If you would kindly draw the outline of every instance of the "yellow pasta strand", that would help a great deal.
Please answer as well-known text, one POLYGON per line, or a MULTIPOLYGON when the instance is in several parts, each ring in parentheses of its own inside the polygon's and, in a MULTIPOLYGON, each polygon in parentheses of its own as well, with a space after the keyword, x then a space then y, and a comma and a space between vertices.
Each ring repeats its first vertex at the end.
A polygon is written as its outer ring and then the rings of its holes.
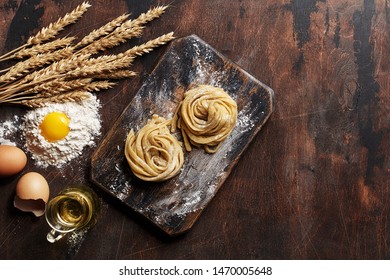
POLYGON ((208 153, 215 153, 221 144, 228 136, 232 131, 237 120, 237 103, 221 88, 208 85, 199 85, 185 93, 184 99, 179 105, 174 117, 172 129, 175 130, 176 126, 181 129, 186 150, 191 152, 191 144, 196 147, 202 147, 208 153))
POLYGON ((171 120, 167 120, 157 115, 153 115, 151 120, 148 120, 148 123, 135 134, 133 130, 131 130, 127 137, 125 147, 125 156, 135 176, 145 181, 164 181, 173 177, 179 173, 184 163, 184 156, 181 144, 170 132, 167 126, 170 124, 171 120))

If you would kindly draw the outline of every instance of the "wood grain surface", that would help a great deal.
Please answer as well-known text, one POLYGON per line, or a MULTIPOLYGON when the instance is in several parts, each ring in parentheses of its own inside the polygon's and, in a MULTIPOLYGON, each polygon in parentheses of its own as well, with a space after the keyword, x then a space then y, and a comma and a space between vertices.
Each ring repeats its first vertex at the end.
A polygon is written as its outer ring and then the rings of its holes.
MULTIPOLYGON (((44 174, 50 184, 51 197, 68 185, 78 183, 89 185, 97 191, 102 203, 102 211, 97 225, 85 235, 70 236, 55 244, 46 242, 46 234, 49 229, 45 221, 16 210, 12 204, 16 183, 21 174, 0 181, 0 258, 5 259, 390 259, 390 167, 389 154, 390 41, 390 4, 388 0, 234 0, 186 0, 180 1, 90 0, 92 7, 77 24, 69 27, 66 31, 80 37, 126 11, 135 17, 152 6, 160 4, 171 4, 166 14, 160 19, 149 24, 143 37, 119 47, 118 51, 127 49, 132 45, 171 31, 178 37, 195 34, 274 90, 277 102, 274 113, 243 154, 221 189, 202 214, 201 218, 187 234, 174 238, 166 238, 136 216, 126 213, 122 206, 96 188, 90 180, 90 159, 93 149, 89 149, 78 159, 61 170, 55 168, 39 169, 30 158, 26 171, 33 170, 44 174)), ((0 50, 1 54, 23 43, 31 35, 80 3, 75 0, 1 0, 0 50)), ((153 69, 167 47, 163 47, 137 60, 133 67, 140 75, 98 95, 103 105, 100 111, 103 127, 98 144, 134 96, 153 69)), ((0 123, 26 112, 23 108, 1 105, 0 110, 0 123)), ((22 145, 23 140, 18 136, 16 140, 22 145)))

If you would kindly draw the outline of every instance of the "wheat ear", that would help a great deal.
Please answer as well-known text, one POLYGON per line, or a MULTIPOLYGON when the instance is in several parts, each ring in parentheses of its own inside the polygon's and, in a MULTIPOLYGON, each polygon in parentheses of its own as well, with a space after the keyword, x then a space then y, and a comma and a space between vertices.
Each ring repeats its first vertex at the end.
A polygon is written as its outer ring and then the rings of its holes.
POLYGON ((118 71, 111 72, 113 71, 105 72, 104 72, 94 75, 95 80, 96 79, 111 79, 116 80, 130 78, 137 76, 137 73, 133 71, 129 70, 118 70, 118 71))
POLYGON ((103 80, 105 81, 95 81, 88 84, 81 88, 84 90, 90 92, 95 92, 108 89, 113 87, 118 83, 114 82, 111 82, 107 80, 103 80))
POLYGON ((85 91, 74 91, 76 92, 72 92, 59 95, 56 95, 52 97, 46 98, 38 98, 26 100, 12 101, 7 103, 18 104, 32 108, 38 108, 43 107, 47 105, 47 103, 54 103, 75 102, 79 102, 86 99, 90 98, 90 93, 85 91))
POLYGON ((95 41, 83 48, 79 50, 76 54, 96 54, 119 45, 134 37, 140 37, 142 34, 143 28, 139 26, 137 26, 133 28, 126 31, 128 32, 123 32, 119 33, 114 31, 114 33, 107 36, 101 38, 96 41, 95 41))
POLYGON ((37 34, 29 38, 27 42, 28 45, 32 45, 39 44, 45 41, 49 40, 53 38, 68 25, 76 22, 87 10, 91 5, 87 2, 83 2, 82 4, 78 5, 75 9, 68 13, 63 17, 59 19, 54 23, 49 24, 47 27, 43 27, 37 34))
POLYGON ((75 9, 47 27, 43 28, 34 36, 29 38, 26 44, 0 57, 0 61, 11 58, 30 58, 2 71, 8 71, 0 77, 0 103, 10 103, 24 105, 32 108, 45 106, 48 102, 59 102, 80 101, 90 96, 90 92, 103 90, 113 87, 116 83, 111 80, 133 77, 138 74, 127 69, 133 62, 136 57, 150 52, 155 48, 165 44, 173 39, 173 33, 166 34, 123 52, 115 55, 102 55, 91 59, 92 55, 125 42, 131 38, 141 36, 146 23, 161 16, 168 6, 158 6, 147 11, 134 20, 128 20, 128 14, 120 16, 98 29, 92 31, 77 44, 73 45, 74 37, 65 38, 47 42, 56 36, 65 26, 78 20, 90 6, 86 1, 75 9))
POLYGON ((79 50, 78 54, 84 54, 88 53, 92 54, 96 54, 101 51, 105 51, 105 50, 119 45, 134 37, 141 37, 143 29, 143 25, 159 17, 164 13, 168 6, 159 6, 154 8, 150 9, 145 13, 143 13, 137 18, 133 20, 126 21, 107 35, 93 42, 89 45, 79 50))
POLYGON ((8 83, 14 81, 35 69, 39 68, 44 66, 71 56, 73 52, 73 47, 68 47, 63 49, 62 49, 43 55, 39 54, 28 59, 20 62, 10 68, 6 74, 0 76, 0 83, 8 83))
POLYGON ((66 47, 71 45, 71 43, 77 38, 73 37, 63 37, 65 38, 60 38, 56 40, 42 44, 35 45, 30 48, 26 48, 19 51, 10 57, 11 58, 21 59, 27 57, 31 57, 39 54, 48 53, 58 49, 66 47))
POLYGON ((101 37, 105 36, 111 33, 114 29, 118 27, 128 18, 129 14, 124 14, 120 16, 109 22, 103 26, 98 29, 92 31, 87 35, 78 43, 76 44, 75 48, 80 48, 92 43, 101 37))
POLYGON ((134 47, 124 52, 124 55, 129 56, 142 56, 142 55, 150 52, 155 48, 159 46, 163 45, 169 42, 175 38, 173 35, 175 33, 171 32, 151 40, 143 44, 134 47))
POLYGON ((32 93, 40 93, 35 96, 40 97, 45 97, 45 98, 60 94, 82 88, 88 85, 88 84, 92 82, 92 79, 88 78, 82 79, 76 79, 68 81, 60 78, 55 80, 40 84, 24 92, 29 94, 32 93))
POLYGON ((120 69, 122 69, 130 66, 133 61, 133 58, 125 56, 124 57, 112 61, 108 63, 97 63, 92 65, 84 66, 80 66, 82 67, 67 72, 63 74, 65 78, 70 79, 80 77, 93 77, 96 75, 98 75, 103 72, 114 72, 120 69))
POLYGON ((143 25, 159 17, 166 12, 164 11, 169 7, 167 6, 158 6, 151 9, 150 9, 145 13, 140 14, 136 19, 129 22, 127 28, 130 28, 134 26, 143 25))
POLYGON ((60 78, 50 81, 44 82, 26 90, 23 90, 16 93, 10 95, 6 95, 0 98, 2 102, 8 102, 39 98, 46 98, 72 91, 84 89, 88 84, 92 82, 92 78, 80 79, 76 79, 68 81, 62 78, 60 78))
POLYGON ((84 2, 78 6, 72 11, 68 13, 63 17, 59 19, 54 23, 49 24, 49 26, 42 28, 36 35, 29 37, 26 43, 0 56, 0 61, 7 60, 13 58, 13 54, 14 54, 30 46, 40 44, 45 41, 49 40, 53 38, 68 25, 76 22, 87 10, 91 6, 88 2, 84 2))
MULTIPOLYGON (((59 75, 79 68, 83 66, 85 60, 89 59, 89 55, 75 56, 72 55, 68 58, 55 62, 45 68, 39 70, 31 73, 23 78, 20 82, 22 84, 28 83, 32 81, 37 81, 49 79, 52 77, 56 78, 59 75)), ((13 86, 17 87, 18 85, 13 86)))
MULTIPOLYGON (((84 66, 92 66, 97 64, 110 63, 122 59, 124 60, 127 59, 127 63, 130 65, 134 60, 136 56, 143 56, 141 55, 151 52, 155 48, 159 46, 163 45, 169 42, 174 39, 173 32, 171 32, 151 40, 143 44, 134 47, 130 49, 123 53, 120 53, 116 55, 108 55, 100 56, 96 58, 92 58, 88 60, 84 66)), ((115 68, 118 69, 118 67, 115 68)))

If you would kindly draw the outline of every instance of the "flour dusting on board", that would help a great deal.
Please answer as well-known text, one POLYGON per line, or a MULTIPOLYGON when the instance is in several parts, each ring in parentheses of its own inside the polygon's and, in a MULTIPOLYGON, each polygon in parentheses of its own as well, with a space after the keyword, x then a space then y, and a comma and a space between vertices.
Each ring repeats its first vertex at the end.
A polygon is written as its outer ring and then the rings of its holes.
MULTIPOLYGON (((175 183, 175 189, 164 198, 159 199, 156 203, 142 210, 143 213, 148 213, 151 218, 157 223, 166 223, 175 216, 180 217, 184 217, 189 214, 202 210, 206 207, 217 187, 217 183, 224 174, 222 171, 210 180, 210 177, 203 174, 197 170, 189 171, 188 170, 181 173, 175 181, 181 183, 175 183), (199 184, 204 185, 203 189, 195 188, 191 182, 185 178, 188 176, 194 176, 190 172, 195 172, 199 178, 199 184), (158 213, 158 215, 153 215, 153 213, 158 213)), ((204 169, 208 169, 207 165, 204 169)))
POLYGON ((222 87, 222 82, 226 74, 224 71, 220 72, 216 71, 212 71, 213 63, 213 53, 208 49, 202 49, 198 42, 193 42, 194 54, 194 58, 195 74, 194 78, 193 83, 198 84, 206 84, 211 85, 217 87, 222 87))
MULTIPOLYGON (((136 122, 127 123, 125 129, 129 131, 132 129, 136 132, 141 129, 152 116, 154 114, 156 114, 167 119, 168 118, 172 118, 178 103, 180 101, 168 98, 168 97, 173 95, 172 89, 168 86, 167 82, 157 84, 155 80, 149 78, 148 82, 150 86, 148 89, 148 94, 147 96, 140 94, 135 95, 132 101, 134 105, 134 110, 140 115, 136 122), (149 104, 156 104, 160 105, 163 104, 163 106, 156 106, 152 111, 149 104)), ((142 92, 142 86, 140 90, 142 92)))
POLYGON ((250 110, 249 106, 247 105, 245 106, 239 110, 237 117, 237 121, 236 126, 238 126, 239 127, 241 131, 246 131, 250 130, 254 127, 256 122, 253 120, 255 120, 255 116, 251 115, 253 114, 250 110))

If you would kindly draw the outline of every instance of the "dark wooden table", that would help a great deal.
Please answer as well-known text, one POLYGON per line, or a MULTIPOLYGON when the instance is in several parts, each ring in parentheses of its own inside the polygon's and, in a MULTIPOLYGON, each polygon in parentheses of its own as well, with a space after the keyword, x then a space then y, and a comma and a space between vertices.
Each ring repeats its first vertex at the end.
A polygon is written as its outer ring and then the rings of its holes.
MULTIPOLYGON (((166 14, 160 19, 149 24, 143 37, 137 43, 171 31, 178 37, 195 34, 260 80, 274 89, 276 102, 272 116, 245 152, 220 190, 191 230, 182 236, 171 238, 166 237, 141 219, 130 214, 106 195, 96 189, 102 202, 102 212, 98 223, 91 231, 78 239, 67 237, 55 244, 46 242, 46 234, 49 229, 44 219, 18 211, 12 204, 18 176, 0 180, 0 259, 390 259, 390 145, 390 101, 390 3, 386 0, 305 0, 234 0, 192 0, 174 1, 108 0, 104 1, 90 0, 92 6, 78 23, 67 28, 67 32, 81 36, 123 13, 130 12, 133 18, 157 4, 171 4, 166 14)), ((0 48, 2 53, 20 45, 31 35, 80 3, 75 0, 21 0, 11 1, 1 0, 0 48)), ((162 47, 136 61, 133 67, 140 75, 98 95, 103 105, 101 112, 103 128, 98 144, 153 69, 166 48, 162 47)), ((94 187, 89 179, 89 160, 93 149, 88 149, 79 160, 84 164, 82 169, 72 169, 72 163, 60 170, 55 168, 39 169, 31 159, 24 172, 33 170, 42 173, 48 179, 52 196, 69 184, 82 183, 94 187)), ((23 108, 0 105, 0 123, 15 115, 22 115, 26 112, 23 108)), ((118 48, 122 51, 130 46, 131 42, 118 48)))

